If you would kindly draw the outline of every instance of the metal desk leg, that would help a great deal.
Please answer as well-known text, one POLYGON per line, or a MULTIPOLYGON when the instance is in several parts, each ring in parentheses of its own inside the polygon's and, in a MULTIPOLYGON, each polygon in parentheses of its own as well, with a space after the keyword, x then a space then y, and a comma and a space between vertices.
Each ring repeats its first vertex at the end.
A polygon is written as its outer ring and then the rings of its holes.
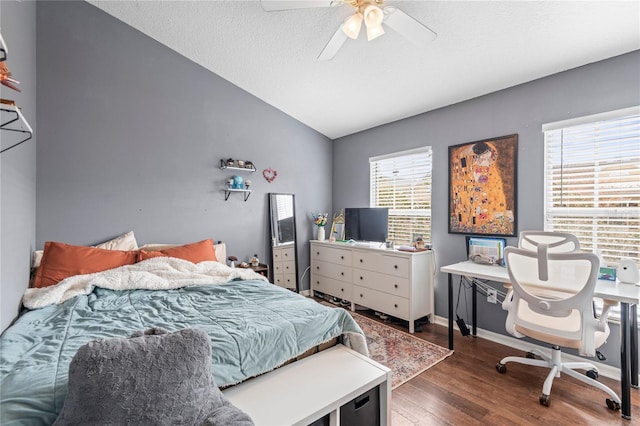
POLYGON ((454 340, 453 317, 453 287, 452 276, 449 272, 448 277, 448 317, 449 347, 450 351, 454 349, 454 340))
POLYGON ((630 335, 629 324, 630 320, 629 311, 629 304, 624 302, 620 302, 621 310, 621 403, 622 401, 621 414, 622 418, 630 420, 631 416, 630 380, 631 379, 630 364, 630 335))
POLYGON ((631 360, 631 386, 637 389, 639 388, 638 377, 638 339, 637 316, 637 305, 635 304, 631 306, 630 312, 631 320, 630 336, 631 354, 630 352, 631 360))
POLYGON ((474 280, 472 280, 472 333, 473 337, 477 337, 477 286, 474 280))

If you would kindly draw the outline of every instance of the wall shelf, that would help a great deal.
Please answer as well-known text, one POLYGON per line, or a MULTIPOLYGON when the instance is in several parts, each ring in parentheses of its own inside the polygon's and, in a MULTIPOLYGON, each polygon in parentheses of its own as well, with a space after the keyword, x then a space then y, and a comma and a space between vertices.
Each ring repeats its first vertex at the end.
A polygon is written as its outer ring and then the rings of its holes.
POLYGON ((0 130, 13 132, 21 134, 22 136, 15 138, 7 138, 3 137, 2 147, 0 149, 0 154, 19 145, 30 140, 33 136, 33 131, 26 119, 22 114, 19 108, 12 101, 0 100, 0 130), (10 139, 6 148, 4 143, 6 139, 10 139))
POLYGON ((224 169, 237 171, 252 172, 250 173, 256 172, 256 168, 254 164, 250 162, 250 167, 228 166, 226 160, 221 159, 220 168, 224 170, 224 169))
POLYGON ((230 195, 235 192, 238 193, 244 193, 244 201, 246 202, 251 194, 251 190, 247 189, 238 189, 228 188, 223 190, 225 193, 225 201, 227 201, 230 195))

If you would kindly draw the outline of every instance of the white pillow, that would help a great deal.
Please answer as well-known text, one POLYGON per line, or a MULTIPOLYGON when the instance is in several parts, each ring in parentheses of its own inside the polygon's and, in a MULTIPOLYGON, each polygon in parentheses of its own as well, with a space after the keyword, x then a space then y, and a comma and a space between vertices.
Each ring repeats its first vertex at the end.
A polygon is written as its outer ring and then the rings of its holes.
MULTIPOLYGON (((226 247, 225 243, 219 242, 221 243, 214 243, 214 249, 216 257, 219 263, 226 264, 226 247)), ((183 244, 166 244, 153 243, 149 244, 145 244, 139 248, 143 250, 154 251, 158 251, 182 245, 183 244)))
MULTIPOLYGON (((113 239, 94 246, 92 247, 110 250, 121 250, 125 251, 136 250, 139 248, 133 231, 130 231, 113 239)), ((32 268, 39 268, 42 259, 43 250, 35 250, 32 255, 32 268)))

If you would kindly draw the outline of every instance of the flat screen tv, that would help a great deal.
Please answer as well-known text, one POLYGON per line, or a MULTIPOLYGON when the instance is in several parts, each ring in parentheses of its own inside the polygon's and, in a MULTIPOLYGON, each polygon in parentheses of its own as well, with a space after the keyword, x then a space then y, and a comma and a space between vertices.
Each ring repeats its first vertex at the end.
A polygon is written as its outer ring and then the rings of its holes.
POLYGON ((345 239, 359 241, 384 242, 388 237, 388 208, 345 208, 345 239))

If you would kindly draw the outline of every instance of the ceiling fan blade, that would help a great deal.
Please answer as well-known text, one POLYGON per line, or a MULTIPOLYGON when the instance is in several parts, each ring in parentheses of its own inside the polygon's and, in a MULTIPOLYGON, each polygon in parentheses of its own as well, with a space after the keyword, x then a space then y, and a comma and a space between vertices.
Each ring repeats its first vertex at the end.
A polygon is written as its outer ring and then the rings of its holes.
POLYGON ((384 7, 384 12, 385 18, 383 22, 392 29, 419 47, 423 47, 437 38, 437 34, 430 29, 401 10, 392 6, 384 7))
POLYGON ((347 35, 343 32, 343 25, 340 25, 337 30, 334 34, 318 57, 318 60, 324 61, 333 59, 341 47, 347 39, 347 35))
POLYGON ((273 11, 291 10, 296 9, 329 7, 342 5, 343 0, 261 0, 262 9, 268 12, 273 11))

